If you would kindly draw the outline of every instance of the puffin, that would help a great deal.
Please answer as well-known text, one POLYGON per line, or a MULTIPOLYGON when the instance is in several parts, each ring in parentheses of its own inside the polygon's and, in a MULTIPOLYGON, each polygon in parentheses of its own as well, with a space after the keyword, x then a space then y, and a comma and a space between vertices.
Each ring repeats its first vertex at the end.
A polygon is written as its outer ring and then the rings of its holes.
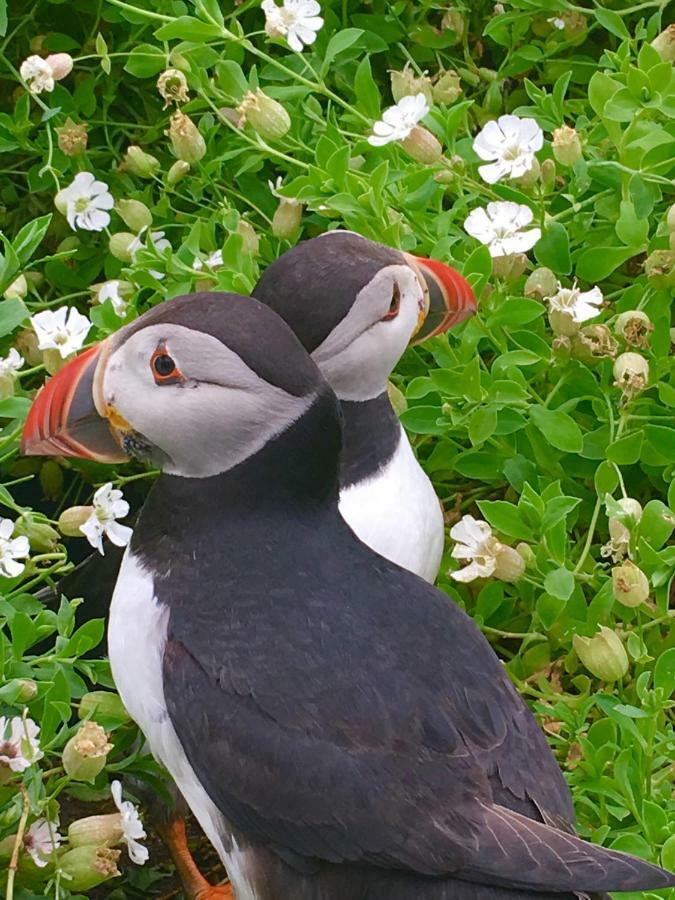
MULTIPOLYGON (((462 900, 466 898, 558 898, 613 891, 657 890, 675 885, 675 875, 635 857, 585 842, 575 834, 571 795, 542 732, 477 625, 434 586, 374 551, 358 538, 339 512, 340 406, 335 394, 292 330, 267 304, 232 294, 206 293, 166 301, 65 365, 37 395, 25 425, 21 445, 25 454, 72 456, 113 463, 132 455, 162 469, 144 504, 123 561, 111 604, 108 639, 112 673, 124 703, 175 782, 226 866, 236 900, 462 900)), ((387 319, 391 298, 369 307, 370 325, 387 319)), ((402 291, 400 315, 417 316, 418 297, 402 291)))

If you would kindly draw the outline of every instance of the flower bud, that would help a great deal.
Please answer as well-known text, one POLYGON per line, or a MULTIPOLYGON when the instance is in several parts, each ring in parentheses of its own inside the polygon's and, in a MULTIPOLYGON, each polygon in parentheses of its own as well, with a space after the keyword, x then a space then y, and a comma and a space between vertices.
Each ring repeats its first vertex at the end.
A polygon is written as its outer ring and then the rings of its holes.
POLYGON ((640 310, 632 310, 621 313, 618 317, 615 324, 615 330, 629 345, 645 349, 649 347, 649 335, 654 330, 654 326, 646 313, 640 310))
POLYGON ((54 501, 58 500, 61 496, 63 492, 63 472, 59 464, 53 460, 48 459, 42 464, 39 474, 40 485, 46 499, 54 501))
POLYGON ((69 75, 73 67, 73 58, 67 53, 58 53, 47 56, 45 60, 52 72, 53 79, 57 81, 61 80, 69 75))
POLYGON ((105 766, 107 756, 113 745, 108 742, 106 733, 101 726, 92 721, 86 721, 66 744, 62 754, 63 767, 67 775, 75 781, 93 781, 105 766))
POLYGON ((668 229, 671 233, 675 232, 675 203, 669 207, 666 218, 666 222, 668 229))
POLYGON ((514 548, 502 545, 495 556, 495 562, 494 577, 500 580, 511 583, 516 582, 524 573, 526 566, 526 562, 522 555, 514 548))
POLYGON ((558 288, 558 282, 556 277, 552 270, 546 267, 539 267, 532 272, 526 281, 524 288, 524 293, 526 297, 534 298, 542 300, 547 297, 554 296, 558 288))
POLYGON ((125 171, 140 178, 151 178, 160 170, 160 163, 158 159, 142 150, 139 146, 133 145, 127 149, 125 157, 119 167, 120 171, 125 171))
POLYGON ((83 123, 76 123, 68 116, 64 125, 56 129, 59 149, 67 156, 71 157, 76 156, 82 153, 87 149, 88 139, 87 131, 89 127, 83 123))
POLYGON ((67 197, 65 193, 65 189, 61 189, 63 190, 58 191, 54 199, 54 205, 58 211, 61 215, 65 216, 67 212, 67 197))
POLYGON ((644 268, 648 279, 655 288, 662 289, 666 289, 675 286, 675 250, 669 249, 654 250, 647 258, 644 264, 644 268))
POLYGON ((70 847, 97 846, 114 846, 122 840, 123 831, 120 813, 105 814, 89 816, 75 821, 68 827, 68 839, 70 847))
POLYGON ((675 62, 675 24, 671 24, 663 31, 651 42, 651 46, 658 52, 662 60, 666 62, 675 62))
POLYGON ((612 569, 612 581, 614 598, 625 607, 637 607, 648 599, 650 591, 649 582, 644 572, 630 560, 627 560, 612 569))
POLYGON ((242 252, 255 258, 259 252, 260 239, 252 225, 244 219, 240 219, 236 231, 242 238, 243 242, 242 247, 242 252))
POLYGON ((462 40, 466 30, 466 25, 465 20, 461 12, 456 9, 449 9, 444 14, 441 23, 441 29, 444 31, 452 31, 455 35, 454 45, 459 44, 462 40))
POLYGON ((109 242, 109 249, 111 254, 117 259, 125 263, 130 263, 132 259, 132 254, 131 249, 136 239, 134 234, 126 232, 119 232, 111 235, 109 242))
POLYGON ((14 703, 20 703, 24 704, 30 702, 37 696, 38 690, 38 685, 33 679, 21 678, 9 680, 3 687, 3 701, 9 700, 14 703))
POLYGON ((553 131, 552 149, 556 161, 562 165, 567 167, 572 166, 579 162, 582 158, 582 148, 579 136, 575 129, 566 125, 563 125, 553 131))
POLYGON ((244 121, 249 123, 256 133, 266 141, 278 141, 289 131, 291 124, 290 116, 282 105, 259 89, 255 93, 248 91, 237 110, 240 116, 244 121))
POLYGON ((91 845, 72 848, 59 858, 59 867, 64 876, 64 885, 72 892, 88 891, 110 879, 122 875, 116 866, 122 851, 91 845))
POLYGON ((184 160, 177 160, 171 167, 167 173, 166 180, 167 185, 171 186, 176 184, 184 178, 190 171, 190 164, 184 160))
POLYGON ((442 146, 436 137, 428 129, 418 125, 413 127, 409 135, 400 142, 402 147, 411 158, 425 165, 430 165, 438 162, 442 155, 442 146))
POLYGON ((272 221, 272 232, 275 237, 286 240, 292 240, 298 233, 300 229, 302 216, 303 207, 302 203, 292 198, 280 197, 278 206, 274 214, 272 221))
POLYGON ((431 81, 426 75, 418 76, 411 67, 410 63, 406 63, 402 71, 390 71, 390 76, 391 90, 394 101, 397 103, 404 97, 409 96, 414 96, 420 93, 424 94, 426 100, 429 107, 433 102, 433 95, 431 81))
POLYGON ((607 326, 603 324, 595 324, 582 327, 572 340, 572 356, 584 363, 591 364, 605 357, 615 358, 619 346, 607 326))
POLYGON ((524 542, 519 542, 516 546, 516 550, 522 558, 524 560, 526 568, 530 568, 534 566, 536 562, 536 556, 530 545, 524 542))
POLYGON ((206 153, 206 145, 205 140, 192 120, 181 111, 176 111, 172 116, 170 122, 169 135, 174 153, 180 159, 192 164, 202 159, 206 153))
POLYGON ((237 108, 227 107, 223 107, 219 109, 220 117, 226 120, 236 128, 239 129, 244 128, 245 120, 239 112, 237 108))
POLYGON ((21 299, 25 298, 28 292, 28 284, 25 276, 21 273, 6 289, 3 295, 6 300, 17 299, 21 299))
POLYGON ((120 200, 116 203, 115 209, 127 226, 131 228, 134 232, 138 232, 145 228, 149 228, 152 223, 152 215, 148 207, 141 201, 130 199, 120 200))
POLYGON ((615 361, 613 371, 615 380, 614 384, 622 390, 625 395, 631 396, 645 389, 649 379, 649 365, 646 359, 639 354, 632 352, 627 352, 620 355, 615 361))
POLYGON ((548 314, 549 323, 553 332, 556 336, 562 336, 570 338, 577 334, 580 329, 580 324, 576 322, 571 314, 567 310, 551 309, 548 314))
POLYGON ((496 257, 492 259, 492 268, 493 274, 507 282, 514 282, 524 273, 528 263, 528 259, 525 254, 519 253, 500 257, 496 257))
POLYGON ((626 651, 619 636, 613 631, 605 626, 601 626, 598 633, 591 638, 578 635, 573 635, 573 646, 579 658, 586 669, 598 678, 607 682, 613 682, 625 676, 628 670, 629 663, 626 651))
POLYGON ((14 343, 19 353, 30 366, 35 366, 41 364, 42 360, 42 353, 39 349, 37 336, 32 328, 21 329, 14 343))
POLYGON ((483 109, 487 112, 493 115, 497 115, 503 111, 504 103, 504 85, 503 81, 495 81, 490 82, 483 101, 483 109))
POLYGON ((92 718, 97 719, 113 719, 123 722, 127 722, 131 719, 118 694, 111 691, 99 691, 90 691, 81 698, 78 708, 78 715, 80 719, 92 718))
POLYGON ((44 553, 53 552, 56 548, 60 540, 60 535, 54 528, 45 522, 35 521, 31 514, 24 514, 16 520, 14 534, 17 536, 21 535, 28 538, 31 550, 35 552, 44 553))
MULTIPOLYGON (((448 71, 439 72, 432 86, 432 98, 434 103, 450 104, 454 103, 461 95, 462 91, 459 74, 453 70, 446 70, 448 71)), ((428 101, 430 106, 432 104, 428 101)))
POLYGON ((540 177, 542 186, 544 193, 549 194, 555 190, 556 180, 556 167, 553 159, 545 159, 540 165, 540 177))
POLYGON ((176 104, 188 102, 189 98, 187 82, 185 75, 178 69, 174 68, 170 68, 161 73, 157 81, 157 88, 161 96, 165 101, 164 110, 174 101, 176 104))
POLYGON ((59 530, 64 536, 77 537, 82 537, 83 535, 80 528, 89 518, 94 510, 93 506, 74 506, 63 511, 58 520, 58 526, 59 530))
MULTIPOLYGON (((42 362, 48 374, 53 375, 57 373, 64 366, 68 359, 64 359, 59 350, 49 348, 43 351, 42 354, 42 362)), ((68 358, 72 357, 71 353, 68 358)))

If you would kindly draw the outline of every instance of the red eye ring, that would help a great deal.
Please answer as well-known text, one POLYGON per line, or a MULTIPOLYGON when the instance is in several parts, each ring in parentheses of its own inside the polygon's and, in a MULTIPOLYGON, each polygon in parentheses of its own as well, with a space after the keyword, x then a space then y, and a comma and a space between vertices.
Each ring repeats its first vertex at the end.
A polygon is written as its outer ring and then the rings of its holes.
POLYGON ((154 380, 157 385, 161 385, 181 383, 186 380, 178 368, 175 362, 167 351, 166 347, 162 342, 154 351, 150 361, 150 365, 154 380))
POLYGON ((397 317, 400 311, 401 296, 400 289, 396 282, 393 287, 390 305, 388 312, 382 317, 382 321, 386 321, 391 320, 397 317))

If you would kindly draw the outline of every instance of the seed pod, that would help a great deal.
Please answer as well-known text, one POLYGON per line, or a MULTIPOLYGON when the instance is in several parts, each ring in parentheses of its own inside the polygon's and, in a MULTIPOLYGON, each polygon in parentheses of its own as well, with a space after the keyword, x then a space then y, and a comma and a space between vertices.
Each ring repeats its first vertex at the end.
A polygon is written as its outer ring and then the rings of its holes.
POLYGON ((21 273, 6 289, 3 295, 6 300, 17 299, 24 299, 28 292, 28 284, 25 276, 21 273))
POLYGON ((60 535, 53 527, 44 522, 35 521, 31 514, 24 514, 15 522, 15 535, 22 535, 28 538, 32 552, 44 553, 53 552, 56 548, 60 540, 60 535))
POLYGON ((123 832, 121 817, 120 813, 110 813, 112 814, 94 815, 77 820, 68 827, 68 839, 70 847, 95 846, 114 846, 122 840, 123 832))
POLYGON ((455 36, 454 45, 461 43, 466 30, 466 22, 461 12, 456 9, 450 9, 445 12, 441 21, 441 28, 445 31, 449 31, 454 32, 455 36))
POLYGON ((539 267, 532 272, 526 281, 524 288, 524 293, 526 297, 535 298, 542 300, 547 297, 554 296, 558 288, 558 283, 555 275, 552 270, 546 267, 539 267))
POLYGON ((613 682, 625 676, 629 666, 628 656, 621 640, 615 632, 605 626, 601 626, 598 633, 591 638, 578 635, 573 635, 573 646, 579 658, 587 670, 600 679, 607 682, 613 682))
POLYGON ((614 358, 618 350, 618 343, 613 337, 608 327, 603 324, 595 324, 582 327, 572 340, 572 357, 590 365, 606 357, 614 358))
POLYGON ((389 71, 390 78, 391 90, 394 101, 398 103, 403 97, 416 95, 420 93, 424 94, 426 100, 428 105, 432 104, 433 100, 431 80, 425 75, 418 76, 411 67, 410 63, 406 63, 403 70, 397 71, 389 71))
POLYGON ((654 329, 654 326, 646 313, 640 310, 631 310, 621 313, 618 317, 615 324, 615 331, 619 335, 631 346, 647 349, 650 345, 649 336, 654 329))
MULTIPOLYGON (((447 70, 438 74, 432 86, 432 96, 433 102, 447 104, 452 104, 461 96, 462 91, 459 74, 453 70, 447 70)), ((431 105, 430 101, 427 102, 431 105)))
POLYGON ((76 506, 67 509, 62 512, 58 520, 58 526, 59 530, 64 536, 77 537, 82 537, 83 535, 80 528, 89 518, 94 511, 93 506, 76 506))
POLYGON ((108 880, 122 875, 116 866, 122 851, 91 845, 72 848, 61 856, 59 862, 59 868, 65 876, 64 882, 69 891, 77 892, 90 890, 108 880))
POLYGON ((206 153, 206 145, 205 140, 192 120, 181 111, 177 111, 171 116, 169 135, 174 153, 180 159, 191 164, 195 163, 202 159, 206 153))
POLYGON ((27 703, 33 700, 37 696, 38 690, 38 685, 33 679, 23 678, 14 679, 6 683, 3 687, 3 701, 11 700, 11 702, 20 703, 27 703))
POLYGON ((630 560, 627 560, 612 569, 612 579, 613 593, 616 600, 626 607, 637 607, 648 599, 650 591, 649 582, 644 572, 630 560))
POLYGON ((402 147, 410 157, 417 161, 426 165, 431 165, 439 161, 443 153, 441 144, 435 136, 427 129, 418 125, 413 128, 408 136, 400 142, 402 147))
POLYGON ((568 167, 572 166, 579 162, 582 158, 582 148, 579 136, 575 129, 566 125, 564 125, 553 131, 552 149, 556 161, 562 165, 568 167))
POLYGON ((540 165, 540 180, 545 194, 549 194, 553 192, 555 188, 556 170, 554 159, 545 159, 540 165))
POLYGON ((88 141, 88 126, 83 123, 76 123, 68 116, 64 125, 56 130, 58 138, 58 144, 59 148, 66 156, 73 157, 86 152, 88 141))
POLYGON ((511 583, 516 582, 524 573, 526 566, 525 558, 514 548, 502 545, 500 550, 495 554, 495 562, 494 577, 500 580, 511 583))
POLYGON ((254 257, 258 256, 260 240, 254 228, 248 221, 241 219, 238 224, 236 231, 243 239, 242 252, 250 256, 254 257))
POLYGON ((675 24, 671 24, 665 28, 651 43, 652 47, 658 52, 662 60, 666 62, 675 62, 675 24))
POLYGON ((54 501, 58 500, 61 496, 63 492, 63 472, 59 464, 53 460, 46 460, 42 465, 40 469, 39 476, 40 484, 46 499, 54 501))
POLYGON ((133 233, 123 232, 119 232, 111 235, 109 242, 109 249, 111 254, 117 259, 125 263, 130 263, 132 260, 132 247, 137 238, 133 233))
POLYGON ((61 369, 65 365, 67 361, 73 354, 70 354, 67 360, 63 358, 59 350, 49 348, 43 351, 42 352, 42 362, 48 374, 53 375, 61 369))
POLYGON ((127 226, 131 228, 134 232, 138 232, 145 228, 149 228, 152 223, 152 215, 147 205, 140 201, 132 199, 126 199, 116 202, 115 209, 127 226))
POLYGON ((301 224, 303 205, 302 203, 292 198, 280 197, 278 206, 274 214, 272 222, 272 232, 275 237, 285 240, 292 240, 299 232, 301 224))
POLYGON ((188 102, 189 96, 187 82, 185 75, 179 69, 173 68, 169 68, 160 74, 157 83, 157 88, 161 96, 165 101, 164 110, 174 101, 176 104, 188 102))
POLYGON ((632 352, 627 352, 620 355, 615 361, 613 371, 615 380, 614 384, 621 389, 626 396, 631 396, 645 389, 649 380, 649 365, 646 359, 639 354, 632 352))
POLYGON ((528 259, 525 254, 520 253, 492 258, 492 270, 494 275, 509 283, 517 281, 524 273, 528 263, 528 259))
POLYGON ((571 314, 565 310, 551 309, 548 314, 549 322, 553 332, 557 336, 562 336, 570 338, 577 334, 580 329, 580 324, 576 322, 571 314))
POLYGON ((655 288, 662 289, 667 289, 675 286, 675 250, 671 249, 654 250, 647 258, 644 264, 644 268, 648 279, 655 288))
POLYGON ((108 742, 106 733, 101 726, 92 721, 86 721, 66 744, 62 754, 62 760, 65 772, 72 780, 92 782, 105 766, 107 756, 113 745, 108 742))
POLYGON ((291 124, 290 116, 282 105, 259 89, 255 93, 248 91, 237 110, 242 120, 246 122, 266 141, 278 141, 289 131, 291 124))
POLYGON ((184 178, 190 171, 190 164, 184 160, 177 160, 171 167, 168 172, 166 178, 166 183, 171 186, 176 184, 184 178))
POLYGON ((125 171, 142 178, 151 178, 160 170, 160 163, 158 159, 142 150, 139 146, 133 145, 128 148, 124 159, 119 167, 120 171, 125 171))

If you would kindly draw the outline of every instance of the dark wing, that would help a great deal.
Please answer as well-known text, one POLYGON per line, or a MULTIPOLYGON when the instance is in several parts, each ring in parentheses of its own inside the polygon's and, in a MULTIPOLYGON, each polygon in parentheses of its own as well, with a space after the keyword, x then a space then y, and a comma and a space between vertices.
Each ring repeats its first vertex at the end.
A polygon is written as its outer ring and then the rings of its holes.
MULTIPOLYGON (((287 854, 338 862, 358 860, 430 875, 457 873, 468 879, 506 885, 592 890, 645 888, 645 865, 598 848, 505 808, 530 801, 549 815, 571 820, 569 794, 543 736, 489 646, 471 620, 440 593, 415 577, 370 555, 364 567, 357 554, 352 567, 339 566, 340 590, 324 570, 321 582, 280 577, 275 588, 262 598, 237 582, 237 603, 209 613, 198 613, 199 605, 173 606, 164 666, 165 694, 172 722, 201 783, 229 821, 287 854)), ((649 884, 663 886, 663 873, 655 871, 649 884)))

